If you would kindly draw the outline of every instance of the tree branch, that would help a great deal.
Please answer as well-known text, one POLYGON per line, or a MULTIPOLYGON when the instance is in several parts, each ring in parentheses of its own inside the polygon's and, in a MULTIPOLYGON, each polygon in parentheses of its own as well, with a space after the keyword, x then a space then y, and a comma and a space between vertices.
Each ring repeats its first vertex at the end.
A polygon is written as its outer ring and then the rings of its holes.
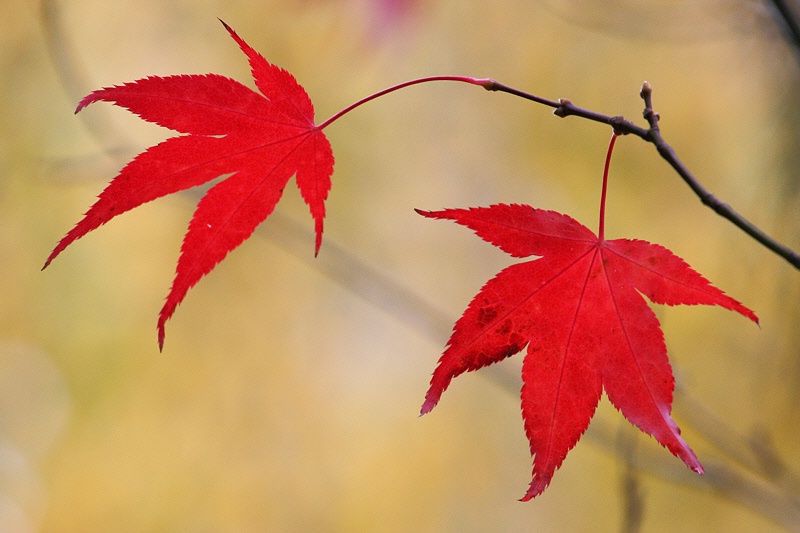
POLYGON ((689 186, 701 200, 703 204, 711 208, 717 213, 730 221, 750 236, 770 250, 784 258, 796 268, 800 269, 800 254, 778 242, 747 220, 725 203, 721 201, 701 185, 695 177, 678 158, 673 148, 666 143, 661 134, 659 124, 659 115, 652 108, 652 89, 650 83, 644 82, 641 91, 641 96, 645 103, 645 109, 643 115, 650 125, 646 140, 654 144, 660 154, 673 168, 689 186))
POLYGON ((800 270, 800 254, 780 243, 743 217, 726 203, 720 200, 707 190, 677 156, 675 150, 664 140, 659 127, 659 114, 652 109, 652 88, 649 82, 644 82, 640 93, 645 105, 643 115, 649 124, 649 128, 643 128, 619 116, 609 116, 575 106, 569 99, 549 100, 512 88, 493 80, 484 86, 487 90, 505 92, 554 108, 554 115, 561 117, 576 116, 585 119, 610 125, 618 135, 631 134, 653 144, 659 153, 670 165, 700 199, 703 204, 709 207, 719 215, 728 220, 765 247, 783 258, 796 268, 800 270))
POLYGON ((775 10, 775 17, 783 32, 787 40, 794 50, 796 59, 800 62, 800 23, 787 2, 783 0, 772 0, 771 2, 775 10))

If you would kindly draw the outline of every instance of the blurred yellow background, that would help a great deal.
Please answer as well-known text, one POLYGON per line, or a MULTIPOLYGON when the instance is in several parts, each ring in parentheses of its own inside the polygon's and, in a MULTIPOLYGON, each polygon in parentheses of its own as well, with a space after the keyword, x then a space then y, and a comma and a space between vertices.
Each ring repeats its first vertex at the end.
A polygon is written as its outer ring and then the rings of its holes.
POLYGON ((665 137, 709 189, 779 240, 800 249, 800 66, 764 3, 753 1, 593 2, 499 0, 494 2, 329 0, 197 1, 6 0, 0 6, 0 270, 4 288, 0 316, 0 532, 285 531, 778 531, 799 528, 800 273, 704 207, 650 146, 633 137, 620 139, 612 166, 607 236, 640 238, 664 244, 761 317, 761 330, 724 309, 658 307, 679 386, 673 414, 709 472, 701 478, 632 426, 603 399, 592 425, 541 498, 519 504, 530 479, 530 458, 519 412, 519 357, 455 381, 434 413, 416 416, 453 322, 483 283, 514 260, 454 224, 425 220, 412 210, 516 202, 566 212, 594 229, 608 128, 574 118, 557 119, 545 107, 465 85, 440 83, 413 87, 360 108, 327 129, 337 160, 320 257, 313 259, 312 221, 294 186, 288 189, 273 218, 193 289, 168 324, 164 354, 157 350, 155 325, 197 194, 167 197, 126 214, 74 244, 44 272, 38 271, 48 254, 126 161, 170 133, 102 102, 73 116, 78 99, 97 88, 150 75, 216 72, 252 85, 246 60, 215 18, 222 18, 267 59, 291 71, 314 99, 319 121, 359 98, 409 78, 438 74, 490 77, 517 88, 642 123, 639 86, 649 79, 665 137))

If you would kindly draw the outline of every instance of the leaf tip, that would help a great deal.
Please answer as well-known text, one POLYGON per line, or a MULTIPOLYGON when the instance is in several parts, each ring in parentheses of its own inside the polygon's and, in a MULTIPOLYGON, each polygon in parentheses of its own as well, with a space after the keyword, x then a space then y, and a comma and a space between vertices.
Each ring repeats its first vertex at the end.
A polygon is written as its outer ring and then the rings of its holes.
POLYGON ((217 17, 219 21, 225 28, 228 32, 233 33, 235 33, 234 32, 230 26, 223 20, 221 18, 217 17))
POLYGON ((527 491, 523 497, 518 501, 526 502, 531 500, 542 494, 547 489, 551 482, 558 465, 551 468, 546 467, 542 470, 534 461, 533 475, 527 491))
POLYGON ((667 445, 666 446, 676 457, 680 458, 689 469, 700 475, 704 474, 705 470, 694 451, 687 445, 679 435, 681 430, 678 430, 677 440, 679 441, 680 447, 674 449, 673 446, 667 445))
POLYGON ((66 240, 70 236, 68 235, 59 242, 47 258, 42 266, 41 271, 45 270, 58 255, 65 249, 67 245, 71 243, 74 239, 66 240))
POLYGON ((755 323, 761 329, 760 318, 749 308, 743 304, 736 300, 731 298, 732 304, 730 305, 721 305, 728 309, 732 310, 736 312, 755 323))
POLYGON ((552 476, 545 477, 547 478, 536 477, 533 479, 527 492, 519 501, 526 502, 531 500, 542 494, 549 484, 552 476))
MULTIPOLYGON (((171 316, 172 312, 165 313, 163 308, 160 314, 157 325, 157 333, 159 352, 163 352, 163 348, 165 340, 165 325, 167 320, 171 316)), ((166 304, 165 307, 166 310, 166 304)))
POLYGON ((322 242, 322 237, 321 228, 320 228, 317 233, 315 239, 315 245, 314 258, 318 257, 322 242))
POLYGON ((221 19, 219 17, 218 19, 230 35, 237 43, 244 52, 249 56, 251 52, 255 53, 255 51, 238 35, 234 29, 221 19))
POLYGON ((91 103, 95 101, 95 93, 93 92, 83 98, 78 104, 73 114, 78 114, 80 111, 91 103))

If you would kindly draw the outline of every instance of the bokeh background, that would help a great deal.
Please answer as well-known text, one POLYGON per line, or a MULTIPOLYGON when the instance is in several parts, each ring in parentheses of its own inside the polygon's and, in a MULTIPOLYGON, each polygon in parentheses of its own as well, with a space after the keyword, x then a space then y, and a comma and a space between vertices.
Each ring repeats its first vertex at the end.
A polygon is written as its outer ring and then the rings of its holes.
POLYGON ((481 284, 514 260, 454 224, 425 220, 412 210, 517 202, 562 211, 595 228, 608 128, 577 119, 554 118, 549 109, 506 95, 452 82, 413 87, 364 106, 327 129, 337 159, 322 251, 313 259, 312 222, 295 188, 289 188, 274 217, 193 289, 168 325, 164 354, 157 351, 155 322, 173 275, 180 242, 198 195, 192 191, 142 206, 75 243, 43 273, 42 261, 126 161, 170 133, 104 103, 72 115, 77 101, 93 89, 150 75, 217 72, 251 84, 245 58, 215 18, 221 17, 269 60, 291 71, 310 93, 321 120, 368 93, 411 78, 437 74, 485 76, 549 98, 567 97, 583 107, 641 122, 640 84, 649 79, 665 137, 706 186, 777 239, 800 249, 800 52, 787 43, 770 3, 751 0, 597 1, 315 0, 43 1, 3 0, 0 11, 0 532, 419 531, 779 531, 800 529, 800 334, 800 273, 704 207, 649 146, 635 138, 620 139, 612 168, 606 235, 647 239, 669 247, 761 317, 761 329, 723 309, 658 307, 678 382, 674 415, 709 472, 701 478, 632 426, 603 399, 591 427, 542 496, 526 504, 517 501, 528 486, 531 462, 519 412, 519 357, 456 380, 433 414, 417 417, 429 378, 454 322, 481 284))

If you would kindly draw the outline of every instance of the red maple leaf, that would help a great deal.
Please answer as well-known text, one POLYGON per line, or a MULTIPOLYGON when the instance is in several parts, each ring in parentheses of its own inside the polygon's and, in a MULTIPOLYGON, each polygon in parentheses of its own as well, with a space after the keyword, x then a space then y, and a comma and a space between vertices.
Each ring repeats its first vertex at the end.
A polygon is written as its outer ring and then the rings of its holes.
POLYGON ((174 280, 158 319, 159 346, 163 347, 165 324, 190 289, 232 250, 241 244, 272 213, 289 180, 293 175, 315 222, 315 254, 319 251, 323 231, 324 203, 330 189, 334 160, 331 147, 320 126, 315 125, 313 104, 306 92, 290 73, 269 63, 223 22, 226 29, 248 57, 255 83, 262 95, 230 78, 216 74, 149 77, 119 86, 103 88, 88 95, 79 103, 76 112, 97 101, 107 101, 127 109, 143 119, 184 134, 151 147, 128 163, 110 183, 84 217, 57 245, 46 261, 45 267, 71 243, 120 214, 157 198, 202 184, 226 174, 232 174, 212 187, 199 203, 184 238, 174 280))
POLYGON ((719 305, 759 322, 753 312, 718 289, 665 247, 639 240, 605 240, 602 234, 606 185, 604 179, 599 236, 569 216, 524 205, 494 205, 490 207, 417 212, 429 218, 450 219, 475 231, 478 236, 514 257, 542 256, 541 258, 509 266, 483 286, 456 324, 432 379, 420 414, 431 412, 454 377, 502 360, 528 347, 522 370, 523 385, 521 395, 524 424, 534 461, 532 481, 523 501, 543 493, 555 472, 588 426, 604 389, 612 404, 632 423, 655 438, 694 471, 702 474, 703 468, 670 416, 674 382, 659 321, 642 296, 660 304, 719 305))
POLYGON ((165 325, 191 288, 232 250, 240 245, 273 211, 292 175, 315 221, 315 256, 321 247, 326 199, 331 187, 334 158, 330 144, 322 130, 354 109, 374 99, 406 87, 427 82, 454 81, 480 86, 488 90, 509 90, 491 79, 459 76, 431 76, 403 82, 360 99, 319 124, 315 124, 313 104, 306 92, 289 72, 271 64, 245 42, 224 22, 220 21, 248 58, 255 83, 261 94, 228 77, 216 74, 197 75, 153 76, 92 92, 78 104, 76 113, 96 101, 106 101, 127 109, 143 119, 184 134, 149 148, 129 162, 102 192, 80 222, 60 240, 45 262, 43 270, 70 244, 118 215, 158 198, 206 183, 224 175, 229 175, 211 188, 199 202, 183 241, 173 283, 158 318, 158 348, 163 348, 165 325))

